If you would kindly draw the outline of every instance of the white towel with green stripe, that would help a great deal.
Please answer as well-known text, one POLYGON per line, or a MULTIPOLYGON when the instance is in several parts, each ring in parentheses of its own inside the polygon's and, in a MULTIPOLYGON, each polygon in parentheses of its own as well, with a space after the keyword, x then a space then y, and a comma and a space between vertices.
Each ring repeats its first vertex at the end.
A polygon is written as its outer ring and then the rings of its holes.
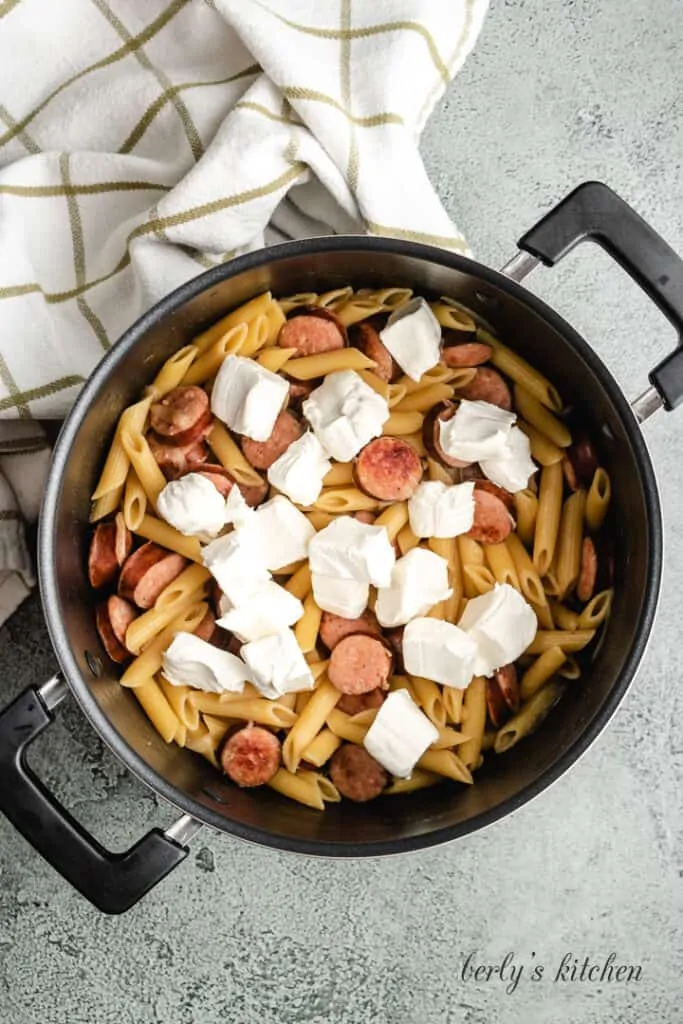
POLYGON ((18 454, 18 449, 45 447, 34 420, 64 417, 87 376, 113 342, 148 307, 181 283, 241 252, 291 238, 346 232, 367 232, 427 241, 464 252, 467 246, 428 180, 418 149, 418 138, 431 109, 474 45, 488 0, 107 0, 4 0, 0 5, 0 449, 4 478, 0 486, 0 622, 34 582, 19 516, 35 516, 35 503, 22 492, 41 492, 46 453, 18 454), (8 421, 21 420, 22 444, 8 421), (16 485, 17 477, 32 479, 31 487, 16 485))

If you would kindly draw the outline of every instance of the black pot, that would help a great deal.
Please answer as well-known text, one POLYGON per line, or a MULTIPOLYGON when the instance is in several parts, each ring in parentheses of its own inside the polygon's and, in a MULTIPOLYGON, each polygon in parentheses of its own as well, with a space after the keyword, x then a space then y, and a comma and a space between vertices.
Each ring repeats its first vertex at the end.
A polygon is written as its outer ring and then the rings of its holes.
POLYGON ((551 309, 516 283, 540 261, 550 266, 586 237, 598 242, 622 264, 680 331, 683 324, 683 263, 624 202, 602 184, 587 183, 572 193, 519 242, 521 251, 501 273, 441 249, 389 238, 337 237, 295 242, 241 257, 182 286, 140 319, 105 357, 82 390, 56 445, 42 512, 39 547, 41 593, 51 638, 69 689, 102 739, 141 780, 185 813, 169 831, 153 830, 125 854, 110 854, 79 826, 25 765, 25 748, 53 719, 52 711, 67 689, 61 675, 39 688, 29 688, 0 715, 0 809, 47 860, 101 910, 114 913, 128 909, 188 854, 183 844, 202 823, 246 840, 293 852, 341 857, 391 854, 434 845, 471 833, 520 807, 564 773, 603 730, 633 680, 651 630, 661 578, 662 530, 655 477, 638 422, 660 406, 672 409, 683 396, 683 354, 680 347, 649 376, 652 386, 632 408, 609 372, 585 341, 551 309), (200 757, 161 741, 131 693, 121 688, 97 637, 86 569, 89 499, 121 409, 135 398, 165 358, 230 309, 268 288, 276 294, 326 290, 351 283, 357 287, 404 285, 429 294, 453 296, 486 318, 498 333, 552 379, 589 427, 612 479, 615 514, 615 597, 612 615, 589 668, 535 735, 503 756, 488 759, 474 786, 462 790, 447 784, 411 795, 360 805, 343 802, 320 813, 289 802, 272 791, 242 791, 227 782, 200 757))

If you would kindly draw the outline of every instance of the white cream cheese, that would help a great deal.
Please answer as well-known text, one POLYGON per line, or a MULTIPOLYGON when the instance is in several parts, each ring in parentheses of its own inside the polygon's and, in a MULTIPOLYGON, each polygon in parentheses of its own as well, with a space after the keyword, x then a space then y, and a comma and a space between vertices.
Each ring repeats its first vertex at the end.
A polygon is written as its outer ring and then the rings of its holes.
POLYGON ((289 445, 285 452, 267 469, 268 482, 292 501, 307 507, 317 500, 323 487, 323 479, 332 465, 315 434, 309 431, 289 445))
POLYGON ((439 734, 437 729, 417 706, 406 690, 397 690, 388 694, 380 708, 363 741, 365 748, 384 768, 394 776, 400 778, 408 778, 417 762, 431 744, 438 739, 439 734))
POLYGON ((345 618, 358 618, 363 612, 367 606, 369 595, 369 583, 329 576, 311 572, 312 589, 315 602, 320 609, 345 618))
POLYGON ((277 633, 297 622, 303 614, 303 606, 300 600, 272 580, 255 587, 247 599, 229 608, 225 607, 224 598, 221 599, 221 607, 222 617, 217 620, 218 625, 230 631, 242 642, 248 642, 277 633))
POLYGON ((348 462, 371 440, 381 434, 383 425, 389 417, 389 409, 386 400, 367 385, 355 371, 339 371, 327 375, 322 385, 313 391, 303 403, 302 410, 322 446, 329 455, 342 462, 348 462))
POLYGON ((474 482, 469 482, 453 485, 448 485, 439 481, 426 481, 421 483, 408 501, 410 527, 416 536, 422 538, 451 538, 467 532, 472 526, 474 519, 474 482))
POLYGON ((420 297, 412 300, 392 313, 380 335, 380 339, 404 372, 414 381, 419 381, 426 371, 432 368, 439 362, 441 351, 441 326, 425 299, 420 297))
POLYGON ((183 535, 197 537, 203 540, 210 539, 216 536, 224 526, 226 521, 226 511, 225 500, 210 480, 197 473, 189 473, 181 478, 167 483, 160 493, 157 500, 157 509, 160 516, 183 535))
POLYGON ((312 573, 379 586, 389 586, 393 567, 396 559, 394 548, 384 527, 367 524, 347 515, 338 517, 316 534, 310 542, 308 556, 312 573))
POLYGON ((245 527, 238 532, 248 537, 250 546, 258 553, 258 559, 272 572, 307 557, 309 545, 315 534, 315 529, 303 513, 293 505, 291 501, 282 495, 277 495, 257 508, 245 527))
POLYGON ((292 629, 283 629, 277 633, 245 644, 242 648, 242 656, 250 671, 253 684, 267 698, 274 699, 286 693, 312 689, 314 685, 314 678, 294 635, 292 629))
POLYGON ((508 412, 490 403, 479 401, 470 401, 463 399, 451 419, 439 422, 439 443, 448 456, 470 463, 498 456, 505 450, 508 436, 516 418, 514 413, 508 412))
POLYGON ((530 455, 530 443, 528 438, 519 427, 513 426, 510 431, 504 448, 498 455, 479 461, 482 472, 494 483, 512 493, 526 488, 530 477, 537 471, 537 467, 530 455))
POLYGON ((207 692, 220 693, 226 691, 242 693, 244 687, 244 683, 251 680, 250 672, 242 660, 229 652, 221 650, 191 633, 178 632, 162 657, 162 670, 164 677, 174 686, 187 686, 207 692))
POLYGON ((506 583, 496 585, 493 590, 468 601, 465 610, 457 626, 468 634, 477 646, 474 670, 475 675, 489 676, 497 669, 516 660, 533 640, 538 627, 536 615, 531 607, 514 587, 506 583))
POLYGON ((415 548, 395 562, 390 586, 378 588, 375 613, 381 625, 387 627, 403 625, 413 618, 424 614, 440 601, 449 597, 452 592, 448 585, 448 560, 430 551, 419 548, 415 548))
POLYGON ((477 646, 474 640, 460 628, 448 622, 431 618, 415 618, 406 625, 403 636, 402 651, 406 671, 411 675, 423 677, 459 689, 466 689, 475 673, 477 646))
POLYGON ((218 372, 211 392, 211 408, 213 413, 231 429, 256 441, 266 441, 272 433, 277 417, 288 397, 289 385, 284 378, 268 370, 252 359, 229 354, 224 360, 218 372))
POLYGON ((271 576, 263 561, 263 553, 258 544, 258 537, 252 535, 251 530, 247 527, 236 530, 213 541, 202 549, 202 562, 216 580, 228 599, 233 605, 245 600, 258 586, 270 580, 271 576))
POLYGON ((246 525, 254 514, 254 510, 246 502, 238 486, 234 485, 230 490, 225 501, 225 522, 239 528, 246 525))

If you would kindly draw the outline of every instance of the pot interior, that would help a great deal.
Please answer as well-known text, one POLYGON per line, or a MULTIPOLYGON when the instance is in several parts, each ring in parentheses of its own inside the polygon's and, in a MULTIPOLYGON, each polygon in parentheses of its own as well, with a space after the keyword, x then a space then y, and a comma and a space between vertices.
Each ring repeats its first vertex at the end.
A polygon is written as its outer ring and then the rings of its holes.
POLYGON ((52 640, 77 698, 106 741, 142 779, 173 802, 217 828, 260 842, 311 852, 348 855, 378 853, 421 846, 471 831, 516 807, 551 782, 582 752, 613 712, 638 664, 651 623, 660 572, 659 510, 650 460, 627 404, 612 377, 582 340, 541 302, 497 274, 461 257, 410 243, 352 238, 296 243, 241 259, 189 283, 139 321, 107 356, 85 388, 58 442, 43 515, 41 539, 41 584, 52 640), (566 402, 575 407, 594 439, 613 484, 612 522, 615 546, 615 599, 610 623, 581 678, 570 684, 567 694, 538 732, 502 756, 489 753, 471 788, 448 782, 412 795, 382 798, 366 805, 328 805, 324 814, 299 806, 267 789, 244 791, 227 782, 199 756, 161 741, 132 694, 118 686, 117 672, 103 652, 94 625, 94 598, 86 577, 89 500, 123 406, 135 400, 166 358, 233 307, 268 288, 276 295, 333 289, 351 283, 354 287, 408 286, 423 294, 455 297, 490 322, 499 336, 557 384, 566 402), (99 656, 103 671, 96 677, 89 666, 90 654, 99 656))

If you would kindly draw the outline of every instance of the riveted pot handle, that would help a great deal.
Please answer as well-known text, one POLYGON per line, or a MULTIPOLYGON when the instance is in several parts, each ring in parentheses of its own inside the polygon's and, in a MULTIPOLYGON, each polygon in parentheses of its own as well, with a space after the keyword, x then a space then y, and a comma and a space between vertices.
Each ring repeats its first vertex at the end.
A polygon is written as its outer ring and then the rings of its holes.
POLYGON ((583 240, 591 240, 600 245, 620 264, 655 303, 677 330, 679 338, 678 346, 649 375, 650 381, 660 395, 666 409, 673 409, 683 401, 683 261, 653 229, 631 207, 606 185, 598 182, 586 182, 572 192, 519 240, 519 247, 551 267, 583 240))
POLYGON ((55 719, 36 688, 29 687, 11 704, 0 713, 0 810, 41 855, 71 884, 102 912, 116 914, 127 911, 187 856, 188 850, 157 829, 151 831, 124 853, 111 853, 99 844, 69 813, 46 788, 26 764, 25 755, 27 746, 55 719))

